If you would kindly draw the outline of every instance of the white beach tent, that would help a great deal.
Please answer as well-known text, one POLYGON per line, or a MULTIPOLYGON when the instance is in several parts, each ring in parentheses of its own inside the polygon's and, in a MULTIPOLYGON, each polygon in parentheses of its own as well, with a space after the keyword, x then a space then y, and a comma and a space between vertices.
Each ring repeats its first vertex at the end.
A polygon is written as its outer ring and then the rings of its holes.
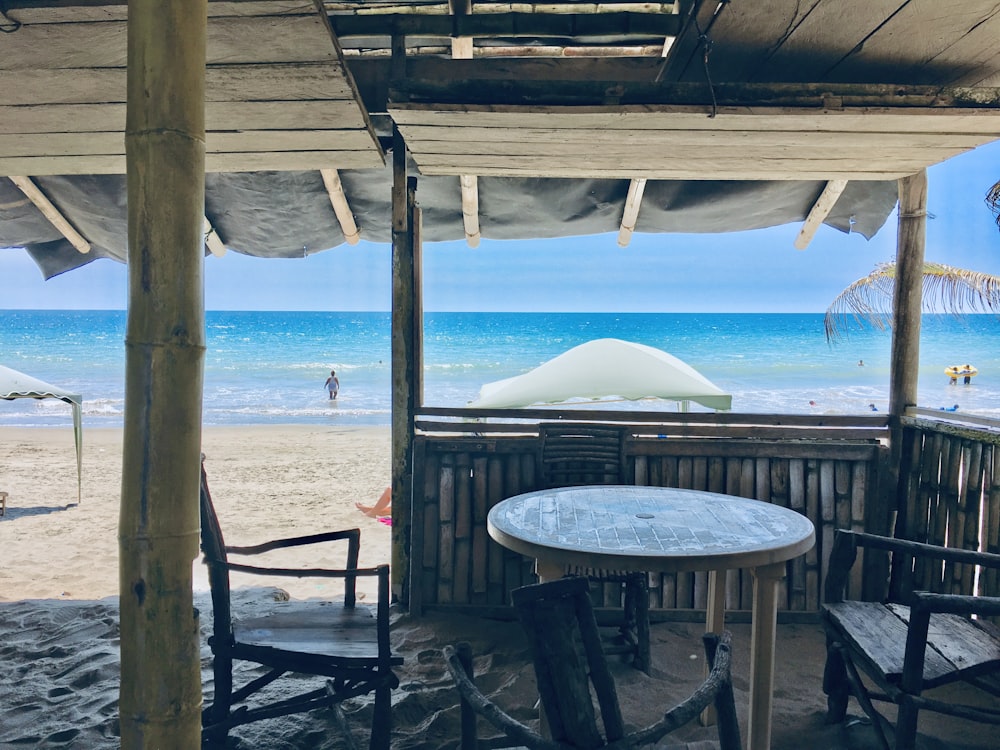
POLYGON ((683 361, 659 349, 618 339, 607 338, 594 340, 575 347, 522 375, 482 385, 478 398, 469 403, 470 407, 493 408, 514 408, 547 403, 560 403, 576 398, 596 399, 618 397, 630 400, 657 398, 681 402, 684 409, 686 402, 695 402, 716 410, 730 410, 732 398, 683 361))
POLYGON ((82 422, 81 413, 82 397, 10 368, 0 365, 0 399, 11 400, 18 398, 55 398, 71 404, 72 410, 78 481, 78 503, 81 495, 82 459, 82 422))

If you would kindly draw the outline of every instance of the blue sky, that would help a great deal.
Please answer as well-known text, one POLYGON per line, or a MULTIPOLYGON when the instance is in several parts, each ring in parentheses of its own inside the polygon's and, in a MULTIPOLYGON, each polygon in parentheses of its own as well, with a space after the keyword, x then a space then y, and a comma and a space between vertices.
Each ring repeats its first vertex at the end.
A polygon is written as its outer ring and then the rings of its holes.
MULTIPOLYGON (((618 248, 615 234, 553 240, 485 241, 474 251, 463 242, 425 244, 425 309, 429 311, 821 312, 847 284, 868 274, 877 263, 894 259, 897 217, 895 211, 872 241, 822 226, 807 251, 793 248, 799 224, 723 235, 634 235, 629 248, 618 248)), ((304 259, 257 259, 235 253, 206 258, 206 308, 211 309, 299 310, 389 310, 390 246, 363 242, 358 245, 335 248, 304 259)), ((926 259, 1000 275, 1000 233, 983 198, 990 186, 1000 178, 1000 140, 929 169, 928 212, 926 259)), ((46 282, 23 250, 0 250, 0 306, 12 309, 125 309, 127 301, 127 274, 123 265, 104 259, 46 282)))

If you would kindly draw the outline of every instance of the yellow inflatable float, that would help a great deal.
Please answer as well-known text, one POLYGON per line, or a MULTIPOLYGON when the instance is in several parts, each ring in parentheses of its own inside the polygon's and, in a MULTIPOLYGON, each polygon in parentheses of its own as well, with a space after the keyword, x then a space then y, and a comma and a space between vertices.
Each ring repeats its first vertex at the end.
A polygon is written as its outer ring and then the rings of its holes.
POLYGON ((954 365, 944 369, 945 374, 948 375, 952 383, 956 382, 959 377, 962 377, 966 383, 974 376, 978 374, 977 368, 968 364, 963 365, 954 365))

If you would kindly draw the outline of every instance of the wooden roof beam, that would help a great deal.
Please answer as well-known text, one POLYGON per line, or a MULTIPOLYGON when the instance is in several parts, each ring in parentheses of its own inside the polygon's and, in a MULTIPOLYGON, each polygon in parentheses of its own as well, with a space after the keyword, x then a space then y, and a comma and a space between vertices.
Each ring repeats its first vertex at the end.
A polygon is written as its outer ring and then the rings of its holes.
POLYGON ((9 178, 40 211, 46 218, 80 253, 85 254, 90 253, 91 245, 76 229, 28 176, 9 176, 9 178))
POLYGON ((223 257, 228 250, 206 215, 203 220, 203 226, 204 242, 212 255, 216 257, 223 257))
POLYGON ((838 179, 828 181, 823 191, 817 199, 805 220, 799 233, 794 242, 794 246, 800 250, 805 250, 813 238, 819 227, 829 214, 847 185, 848 180, 838 179))
POLYGON ((590 37, 601 39, 652 39, 676 36, 680 29, 680 15, 664 13, 611 12, 607 13, 477 13, 465 15, 352 15, 330 14, 329 18, 338 40, 348 40, 352 37, 389 37, 393 36, 507 38, 544 38, 551 37, 580 39, 590 37))
POLYGON ((634 178, 630 182, 617 242, 619 246, 623 248, 628 246, 636 224, 644 190, 647 180, 643 178, 634 178))
POLYGON ((351 245, 356 245, 360 239, 360 232, 349 204, 338 173, 337 169, 321 169, 320 171, 333 208, 339 223, 346 242, 351 245))
MULTIPOLYGON (((480 244, 481 234, 478 213, 478 177, 474 175, 461 175, 460 179, 463 220, 464 230, 468 247, 475 249, 480 244)), ((473 37, 452 37, 452 59, 472 59, 474 47, 473 37)), ((472 0, 448 0, 449 8, 454 18, 465 17, 472 13, 472 0)))

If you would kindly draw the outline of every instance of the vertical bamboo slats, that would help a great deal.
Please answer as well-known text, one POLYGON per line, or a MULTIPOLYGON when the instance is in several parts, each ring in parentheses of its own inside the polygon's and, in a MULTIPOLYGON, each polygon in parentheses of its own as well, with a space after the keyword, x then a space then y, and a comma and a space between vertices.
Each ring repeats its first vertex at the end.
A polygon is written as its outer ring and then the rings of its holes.
MULTIPOLYGON (((415 487, 411 582, 411 610, 417 613, 425 606, 507 606, 511 589, 534 581, 532 561, 493 542, 486 532, 488 510, 506 497, 537 489, 535 466, 537 439, 531 435, 458 437, 418 434, 414 454, 415 487)), ((799 442, 794 457, 782 456, 780 443, 774 443, 775 455, 739 455, 740 440, 707 442, 703 455, 691 455, 688 447, 677 451, 686 455, 671 455, 671 449, 685 442, 636 439, 630 444, 626 477, 635 485, 666 486, 722 492, 778 504, 809 516, 817 528, 817 545, 809 554, 788 563, 787 577, 780 591, 782 609, 810 613, 819 609, 825 563, 835 527, 863 528, 876 482, 877 463, 884 449, 873 441, 844 454, 835 441, 814 443, 804 452, 799 442)), ((649 573, 651 610, 701 610, 707 606, 707 572, 671 574, 649 573)), ((726 606, 730 610, 750 610, 753 580, 748 571, 727 571, 726 606)), ((616 585, 594 591, 597 606, 620 607, 621 589, 616 585)))

